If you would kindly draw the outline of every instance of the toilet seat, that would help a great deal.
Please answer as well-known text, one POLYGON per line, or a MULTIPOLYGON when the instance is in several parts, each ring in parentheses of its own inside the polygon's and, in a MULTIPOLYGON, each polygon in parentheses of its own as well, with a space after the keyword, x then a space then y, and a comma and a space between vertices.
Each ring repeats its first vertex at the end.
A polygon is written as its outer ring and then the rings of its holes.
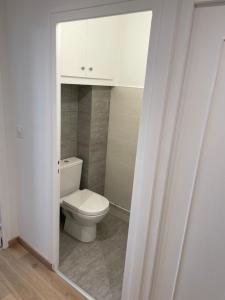
POLYGON ((83 215, 92 216, 96 216, 104 214, 109 208, 109 201, 104 197, 98 194, 87 189, 83 189, 85 190, 79 190, 62 198, 61 200, 64 207, 68 209, 83 215))

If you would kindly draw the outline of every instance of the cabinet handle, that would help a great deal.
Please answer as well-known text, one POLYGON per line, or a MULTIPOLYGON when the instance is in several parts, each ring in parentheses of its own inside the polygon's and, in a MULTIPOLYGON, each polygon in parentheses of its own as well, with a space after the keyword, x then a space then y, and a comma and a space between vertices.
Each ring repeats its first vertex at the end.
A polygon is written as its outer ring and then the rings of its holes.
POLYGON ((93 68, 91 67, 90 66, 89 71, 93 71, 93 68))
POLYGON ((85 69, 84 65, 83 67, 82 65, 81 70, 84 71, 85 69))

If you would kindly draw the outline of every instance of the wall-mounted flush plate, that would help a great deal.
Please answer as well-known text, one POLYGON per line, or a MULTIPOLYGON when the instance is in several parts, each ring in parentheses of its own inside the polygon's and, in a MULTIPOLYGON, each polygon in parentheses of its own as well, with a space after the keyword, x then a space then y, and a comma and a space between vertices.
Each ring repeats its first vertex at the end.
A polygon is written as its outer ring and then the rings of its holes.
POLYGON ((22 139, 24 139, 24 128, 23 127, 18 125, 17 127, 16 125, 16 134, 17 138, 22 139))

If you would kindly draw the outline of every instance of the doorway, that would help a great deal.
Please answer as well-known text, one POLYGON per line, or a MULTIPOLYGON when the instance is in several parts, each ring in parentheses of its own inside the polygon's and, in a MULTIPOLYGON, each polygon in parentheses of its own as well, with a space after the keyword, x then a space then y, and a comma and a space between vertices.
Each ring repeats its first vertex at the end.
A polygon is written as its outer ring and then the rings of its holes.
POLYGON ((61 150, 59 166, 61 186, 61 193, 66 181, 68 191, 63 194, 60 200, 60 230, 59 271, 74 285, 79 288, 87 296, 96 299, 120 299, 121 297, 131 203, 139 126, 147 60, 152 12, 145 12, 77 21, 66 22, 58 25, 57 29, 58 87, 60 98, 59 112, 60 116, 60 140, 61 150), (77 229, 83 226, 85 221, 77 222, 77 211, 79 211, 79 219, 84 212, 90 216, 90 211, 81 210, 81 204, 77 205, 77 190, 84 195, 84 191, 91 191, 90 197, 94 198, 105 199, 109 202, 104 218, 97 222, 97 231, 94 238, 83 238, 83 231, 77 233, 77 229), (68 187, 68 181, 75 183, 76 179, 72 177, 74 173, 70 172, 73 168, 78 178, 77 186, 68 187), (76 192, 76 199, 69 197, 76 192))

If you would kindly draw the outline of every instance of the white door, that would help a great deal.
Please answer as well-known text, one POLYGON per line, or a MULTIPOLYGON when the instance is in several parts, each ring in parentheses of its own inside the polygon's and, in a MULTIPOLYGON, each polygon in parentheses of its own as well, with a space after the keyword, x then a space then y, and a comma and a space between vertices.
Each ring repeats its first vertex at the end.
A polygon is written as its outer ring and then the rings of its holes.
MULTIPOLYGON (((220 40, 222 49, 217 76, 212 94, 210 100, 210 110, 206 126, 201 156, 198 166, 198 170, 193 197, 185 248, 177 287, 176 299, 181 300, 213 300, 225 300, 225 41, 220 40)), ((224 20, 225 18, 225 9, 224 11, 224 20)))
POLYGON ((87 78, 106 79, 111 80, 115 79, 115 74, 117 61, 118 41, 117 21, 117 17, 113 17, 109 18, 100 18, 88 20, 88 26, 87 49, 87 78))
POLYGON ((87 27, 87 20, 81 21, 73 22, 69 22, 60 24, 60 28, 59 32, 60 36, 60 42, 61 40, 59 52, 60 58, 60 72, 61 76, 72 77, 86 77, 86 61, 87 27))
POLYGON ((225 294, 225 41, 225 6, 201 7, 195 8, 195 13, 182 97, 182 103, 175 147, 175 155, 167 199, 169 204, 165 215, 164 232, 161 238, 161 256, 158 267, 158 283, 153 299, 158 300, 225 300, 225 294), (164 287, 168 285, 170 274, 166 271, 174 269, 174 280, 170 296, 162 293, 164 287))

